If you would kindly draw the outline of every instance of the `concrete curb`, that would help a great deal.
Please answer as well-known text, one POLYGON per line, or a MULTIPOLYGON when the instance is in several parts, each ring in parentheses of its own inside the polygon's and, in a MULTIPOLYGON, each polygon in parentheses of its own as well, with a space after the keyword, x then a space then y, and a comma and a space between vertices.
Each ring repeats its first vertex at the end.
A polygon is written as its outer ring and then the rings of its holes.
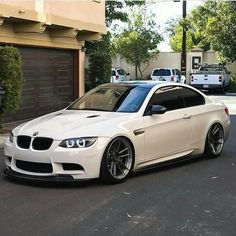
POLYGON ((236 93, 225 93, 225 95, 232 96, 236 96, 236 93))

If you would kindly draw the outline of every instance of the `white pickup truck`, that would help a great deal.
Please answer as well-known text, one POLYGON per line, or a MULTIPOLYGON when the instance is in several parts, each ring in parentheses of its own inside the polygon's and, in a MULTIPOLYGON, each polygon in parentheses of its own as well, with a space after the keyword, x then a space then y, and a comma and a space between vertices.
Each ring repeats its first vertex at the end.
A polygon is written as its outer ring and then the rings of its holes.
POLYGON ((197 72, 191 74, 191 85, 196 88, 198 89, 207 90, 220 90, 223 94, 228 87, 229 87, 230 83, 230 71, 229 71, 221 64, 209 64, 203 63, 205 64, 199 64, 199 68, 197 72))

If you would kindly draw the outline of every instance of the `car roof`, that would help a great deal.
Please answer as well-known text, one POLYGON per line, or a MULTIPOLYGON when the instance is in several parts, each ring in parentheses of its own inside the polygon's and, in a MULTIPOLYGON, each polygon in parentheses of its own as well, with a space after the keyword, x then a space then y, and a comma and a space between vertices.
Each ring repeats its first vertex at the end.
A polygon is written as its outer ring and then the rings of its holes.
POLYGON ((175 70, 177 68, 167 68, 161 67, 163 68, 154 68, 153 71, 156 70, 164 70, 162 69, 167 70, 175 70))
POLYGON ((165 84, 174 85, 176 84, 174 83, 169 83, 165 81, 156 81, 148 80, 144 81, 138 80, 140 81, 125 81, 117 83, 109 83, 101 85, 102 86, 106 87, 108 85, 112 85, 114 87, 126 86, 129 87, 139 87, 148 88, 152 88, 157 85, 165 83, 165 84))

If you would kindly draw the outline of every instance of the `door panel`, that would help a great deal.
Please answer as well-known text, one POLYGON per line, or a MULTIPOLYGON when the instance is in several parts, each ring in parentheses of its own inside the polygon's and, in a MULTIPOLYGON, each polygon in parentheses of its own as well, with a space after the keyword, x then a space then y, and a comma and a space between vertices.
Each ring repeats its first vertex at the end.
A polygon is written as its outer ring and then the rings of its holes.
POLYGON ((145 159, 149 159, 160 158, 170 155, 189 150, 190 149, 189 145, 189 141, 191 137, 192 129, 192 118, 184 119, 184 116, 188 113, 185 113, 185 109, 181 109, 179 110, 171 111, 162 115, 144 116, 145 142, 145 159))
POLYGON ((161 88, 154 92, 151 98, 147 107, 143 118, 144 122, 145 136, 145 158, 150 159, 161 158, 165 156, 175 154, 180 152, 189 150, 189 140, 191 139, 192 127, 191 113, 189 113, 189 109, 186 110, 182 94, 179 86, 166 86, 161 88), (150 115, 149 111, 153 105, 160 105, 166 108, 167 112, 163 114, 155 115, 150 115))

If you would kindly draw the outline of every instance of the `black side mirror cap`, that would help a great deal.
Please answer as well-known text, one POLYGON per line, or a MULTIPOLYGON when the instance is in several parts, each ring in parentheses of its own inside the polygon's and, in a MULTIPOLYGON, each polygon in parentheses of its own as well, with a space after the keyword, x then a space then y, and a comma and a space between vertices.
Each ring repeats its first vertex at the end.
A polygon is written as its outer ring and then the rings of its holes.
POLYGON ((156 115, 154 114, 158 115, 163 114, 167 111, 167 108, 163 106, 159 105, 151 105, 149 110, 148 115, 156 115))

